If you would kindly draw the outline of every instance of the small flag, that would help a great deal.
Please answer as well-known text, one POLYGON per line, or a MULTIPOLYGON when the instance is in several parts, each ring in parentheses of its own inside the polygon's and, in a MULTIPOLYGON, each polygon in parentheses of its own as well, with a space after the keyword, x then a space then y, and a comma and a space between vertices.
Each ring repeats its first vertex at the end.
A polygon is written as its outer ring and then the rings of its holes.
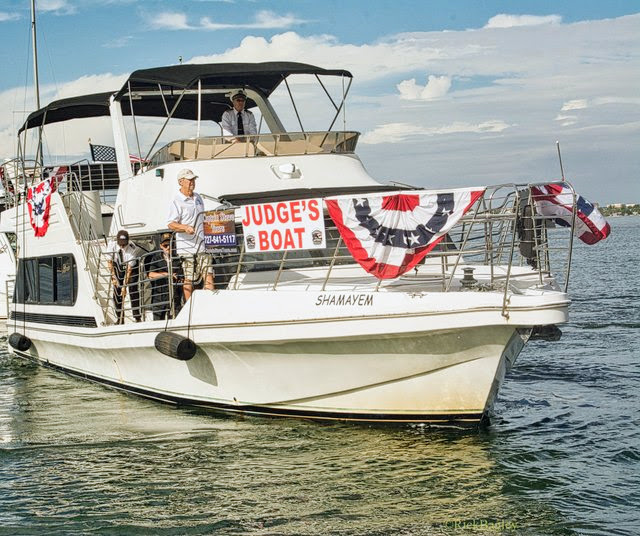
POLYGON ((358 198, 343 196, 325 199, 329 213, 354 259, 367 271, 379 279, 389 279, 398 277, 419 263, 442 239, 484 192, 484 188, 468 188, 442 193, 431 192, 378 195, 374 194, 368 197, 358 198))
POLYGON ((90 143, 91 157, 94 162, 116 162, 116 152, 114 147, 107 146, 103 145, 95 145, 90 143))
POLYGON ((53 178, 57 186, 68 172, 68 166, 54 166, 52 167, 47 167, 43 168, 42 175, 42 180, 46 179, 53 178))
MULTIPOLYGON (((553 217, 555 222, 559 225, 567 227, 571 226, 573 219, 574 192, 566 183, 548 184, 538 187, 531 187, 532 196, 539 214, 546 216, 553 217)), ((575 194, 576 214, 574 233, 584 242, 591 245, 606 238, 610 233, 610 226, 604 217, 594 205, 579 195, 575 194)))

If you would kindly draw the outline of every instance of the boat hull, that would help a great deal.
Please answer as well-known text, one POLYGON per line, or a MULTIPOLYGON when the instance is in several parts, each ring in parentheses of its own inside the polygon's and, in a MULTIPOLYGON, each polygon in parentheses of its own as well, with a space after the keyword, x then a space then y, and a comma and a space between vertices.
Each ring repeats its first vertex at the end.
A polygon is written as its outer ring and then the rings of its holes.
POLYGON ((227 412, 340 420, 384 422, 479 422, 490 409, 506 372, 514 362, 526 339, 517 328, 509 326, 485 326, 466 329, 409 333, 398 336, 327 338, 323 340, 239 343, 201 343, 193 360, 183 362, 161 354, 152 346, 123 347, 119 348, 88 347, 73 343, 73 337, 68 334, 65 343, 54 341, 58 337, 34 338, 30 350, 18 354, 72 374, 143 396, 172 403, 206 407, 227 412))

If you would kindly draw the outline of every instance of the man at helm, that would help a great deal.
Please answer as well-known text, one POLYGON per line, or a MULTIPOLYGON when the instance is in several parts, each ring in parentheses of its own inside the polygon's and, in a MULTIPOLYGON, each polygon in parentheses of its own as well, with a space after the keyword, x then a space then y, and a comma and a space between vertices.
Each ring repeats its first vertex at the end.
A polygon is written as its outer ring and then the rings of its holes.
POLYGON ((231 100, 233 108, 224 112, 222 116, 221 123, 225 135, 239 136, 248 135, 253 135, 257 134, 256 122, 253 114, 250 110, 245 110, 246 96, 242 90, 238 90, 233 93, 231 100))

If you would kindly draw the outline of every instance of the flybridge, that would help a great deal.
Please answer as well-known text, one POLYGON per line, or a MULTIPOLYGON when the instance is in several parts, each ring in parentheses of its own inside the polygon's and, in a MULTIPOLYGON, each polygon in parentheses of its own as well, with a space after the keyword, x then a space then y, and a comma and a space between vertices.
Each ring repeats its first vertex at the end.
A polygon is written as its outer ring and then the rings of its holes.
MULTIPOLYGON (((358 134, 353 132, 346 136, 344 125, 341 131, 331 132, 344 106, 353 76, 346 70, 326 69, 302 63, 288 62, 266 62, 260 63, 198 64, 163 67, 134 71, 120 89, 58 100, 30 114, 19 131, 19 151, 20 155, 35 154, 35 160, 42 161, 42 126, 83 118, 111 117, 111 121, 120 177, 125 178, 132 175, 128 156, 132 153, 138 154, 145 163, 153 160, 153 165, 179 160, 256 156, 294 155, 333 152, 353 152, 358 134), (225 139, 221 143, 212 136, 203 136, 203 130, 220 123, 223 113, 231 108, 230 95, 241 88, 247 96, 246 109, 255 111, 260 117, 259 134, 272 137, 259 139, 240 136, 234 140, 225 139), (327 98, 331 112, 326 130, 311 132, 304 124, 299 103, 295 100, 289 80, 292 75, 306 75, 314 78, 327 98), (286 88, 281 92, 289 97, 294 120, 299 128, 292 131, 285 126, 269 99, 279 87, 286 88), (195 127, 192 137, 167 137, 167 126, 176 119, 196 122, 192 127, 181 127, 183 131, 195 127), (153 139, 141 139, 141 133, 149 134, 149 126, 141 127, 140 118, 160 118, 164 120, 153 139), (38 145, 34 151, 27 151, 26 130, 39 128, 38 145), (340 94, 338 99, 323 81, 325 77, 337 77, 342 81, 340 94), (232 140, 249 142, 242 147, 228 147, 232 140), (132 123, 125 125, 124 118, 131 118, 132 123), (257 147, 255 141, 262 141, 261 147, 257 147), (282 137, 286 134, 294 138, 282 137)), ((224 134, 220 125, 220 136, 224 134)))

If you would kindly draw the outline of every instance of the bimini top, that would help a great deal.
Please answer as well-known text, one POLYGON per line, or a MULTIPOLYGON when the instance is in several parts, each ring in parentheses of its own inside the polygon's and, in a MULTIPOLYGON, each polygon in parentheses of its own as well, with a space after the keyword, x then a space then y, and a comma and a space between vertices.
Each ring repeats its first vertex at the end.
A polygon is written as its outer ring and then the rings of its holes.
MULTIPOLYGON (((275 90, 284 79, 293 74, 303 74, 352 77, 351 73, 345 70, 329 70, 307 64, 292 62, 188 64, 137 70, 133 72, 120 90, 57 100, 30 114, 19 131, 52 123, 74 119, 109 115, 109 99, 113 94, 121 102, 123 115, 134 115, 153 117, 167 117, 167 109, 171 110, 179 103, 172 116, 176 118, 193 120, 197 119, 197 108, 198 93, 192 92, 182 94, 184 90, 197 90, 199 85, 202 91, 230 88, 250 88, 267 97, 275 90)), ((201 119, 219 122, 224 111, 231 106, 225 93, 202 93, 201 119)), ((255 107, 255 102, 248 98, 246 108, 255 107)))
POLYGON ((189 64, 138 70, 133 72, 118 94, 119 99, 128 92, 130 87, 132 92, 138 92, 148 90, 158 90, 158 85, 168 88, 194 88, 200 79, 202 89, 210 89, 230 87, 250 87, 263 94, 269 96, 286 77, 293 74, 305 74, 352 77, 350 72, 343 70, 329 70, 302 63, 290 62, 265 62, 263 63, 231 63, 209 64, 189 64))
POLYGON ((109 114, 109 99, 116 92, 114 91, 61 99, 50 103, 46 106, 30 114, 25 122, 19 131, 19 133, 26 129, 77 118, 86 118, 103 116, 109 114))

